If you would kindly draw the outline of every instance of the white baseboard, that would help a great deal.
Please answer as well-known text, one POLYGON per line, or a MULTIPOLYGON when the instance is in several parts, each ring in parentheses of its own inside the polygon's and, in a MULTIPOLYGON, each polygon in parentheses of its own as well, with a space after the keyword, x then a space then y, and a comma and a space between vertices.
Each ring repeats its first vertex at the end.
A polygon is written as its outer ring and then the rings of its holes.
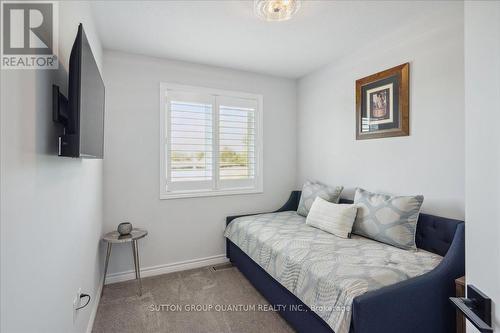
POLYGON ((102 286, 102 278, 99 282, 99 285, 93 299, 92 300, 92 305, 91 303, 92 308, 90 314, 88 323, 86 333, 91 333, 92 331, 97 312, 101 296, 102 286))
MULTIPOLYGON (((146 267, 140 269, 141 278, 159 275, 169 273, 197 268, 224 263, 228 261, 225 254, 218 255, 209 257, 190 260, 161 265, 146 267)), ((106 278, 106 285, 109 284, 135 279, 135 271, 132 270, 109 274, 106 278)))

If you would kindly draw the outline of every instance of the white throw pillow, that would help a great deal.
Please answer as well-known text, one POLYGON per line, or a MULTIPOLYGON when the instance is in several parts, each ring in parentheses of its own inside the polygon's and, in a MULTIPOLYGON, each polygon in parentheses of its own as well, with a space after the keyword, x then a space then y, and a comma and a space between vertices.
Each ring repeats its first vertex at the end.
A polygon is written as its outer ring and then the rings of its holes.
POLYGON ((353 204, 338 204, 329 202, 317 196, 310 209, 306 219, 306 224, 313 226, 327 232, 343 238, 348 238, 352 230, 353 225, 357 212, 357 206, 353 204))

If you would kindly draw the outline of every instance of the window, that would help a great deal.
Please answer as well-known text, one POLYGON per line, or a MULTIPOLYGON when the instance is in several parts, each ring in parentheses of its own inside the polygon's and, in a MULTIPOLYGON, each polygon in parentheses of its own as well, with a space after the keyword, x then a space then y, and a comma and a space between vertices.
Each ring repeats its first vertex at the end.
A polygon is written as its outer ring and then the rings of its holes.
POLYGON ((173 198, 262 192, 262 96, 244 93, 161 83, 160 88, 160 183, 160 198, 166 199, 173 198))

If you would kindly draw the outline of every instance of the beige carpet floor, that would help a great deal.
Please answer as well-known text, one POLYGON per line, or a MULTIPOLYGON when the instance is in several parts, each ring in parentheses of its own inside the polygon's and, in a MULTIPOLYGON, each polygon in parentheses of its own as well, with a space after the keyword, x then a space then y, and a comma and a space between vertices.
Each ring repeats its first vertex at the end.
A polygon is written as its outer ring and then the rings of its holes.
POLYGON ((98 309, 92 333, 138 333, 142 332, 197 333, 214 332, 261 333, 270 332, 277 333, 293 331, 277 312, 269 311, 269 305, 263 297, 235 267, 226 268, 215 271, 208 267, 162 275, 143 279, 143 295, 138 297, 136 281, 129 281, 105 286, 98 309))

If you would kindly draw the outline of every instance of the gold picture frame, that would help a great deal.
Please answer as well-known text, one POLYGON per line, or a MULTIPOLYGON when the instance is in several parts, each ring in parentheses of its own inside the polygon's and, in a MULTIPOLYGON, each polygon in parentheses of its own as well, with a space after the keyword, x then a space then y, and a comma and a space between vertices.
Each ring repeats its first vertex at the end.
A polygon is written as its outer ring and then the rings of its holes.
POLYGON ((403 136, 409 136, 409 63, 400 65, 369 76, 363 78, 356 81, 356 140, 403 136))

